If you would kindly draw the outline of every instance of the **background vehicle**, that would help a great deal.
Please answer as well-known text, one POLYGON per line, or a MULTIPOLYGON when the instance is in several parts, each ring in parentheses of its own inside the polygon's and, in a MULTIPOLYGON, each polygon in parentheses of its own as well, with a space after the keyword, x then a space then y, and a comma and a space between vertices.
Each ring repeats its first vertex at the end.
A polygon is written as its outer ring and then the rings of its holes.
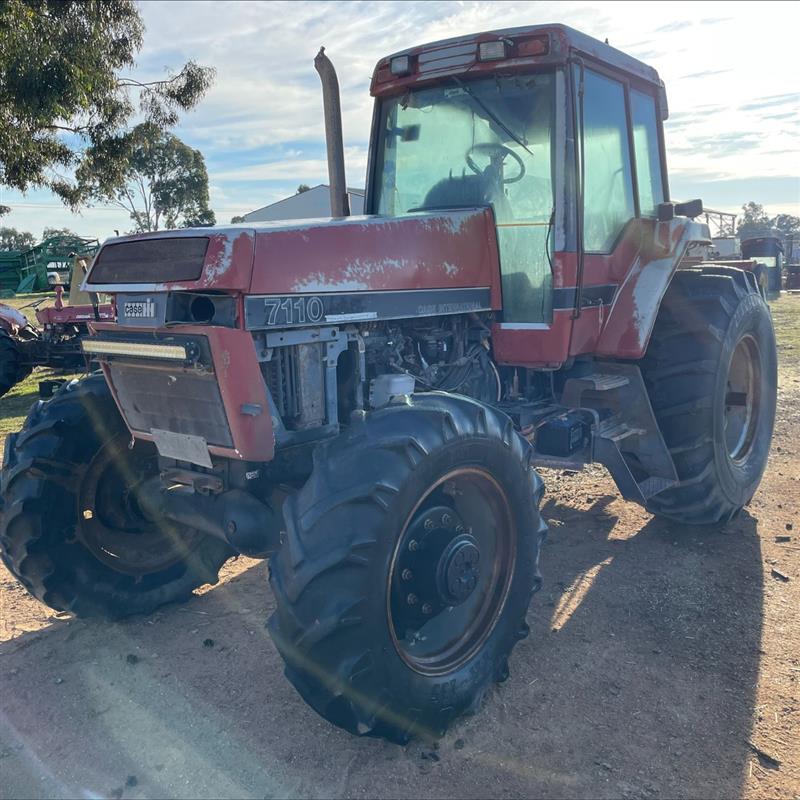
POLYGON ((101 303, 97 295, 80 291, 80 285, 88 268, 88 256, 72 254, 72 280, 64 282, 69 286, 68 305, 63 302, 63 285, 58 282, 56 301, 51 305, 43 305, 43 301, 37 301, 35 313, 39 326, 31 324, 23 313, 7 304, 0 303, 0 396, 5 394, 36 367, 50 367, 61 370, 75 371, 85 366, 88 362, 80 347, 80 336, 87 334, 88 320, 114 320, 113 307, 107 302, 101 303))
POLYGON ((73 234, 58 234, 49 237, 37 244, 24 250, 5 251, 0 256, 0 291, 32 292, 52 290, 57 284, 69 289, 70 279, 74 257, 82 256, 90 260, 100 247, 97 239, 81 237, 73 234))
POLYGON ((353 733, 405 738, 442 731, 458 715, 476 709, 492 682, 507 679, 510 650, 528 631, 525 619, 531 595, 541 584, 537 561, 545 527, 537 508, 544 489, 535 464, 575 468, 596 460, 607 466, 624 496, 683 524, 724 524, 752 498, 765 466, 775 412, 776 360, 771 318, 752 273, 715 264, 678 268, 690 245, 710 243, 707 226, 694 222, 703 204, 668 202, 662 123, 667 114, 663 83, 652 68, 562 25, 496 31, 427 45, 380 60, 371 81, 375 105, 365 216, 347 218, 337 78, 322 51, 315 62, 323 79, 333 219, 157 233, 106 241, 92 266, 85 287, 115 295, 117 322, 93 322, 83 351, 101 362, 103 373, 69 385, 31 410, 23 431, 9 438, 3 472, 2 547, 6 564, 35 595, 52 606, 86 615, 142 614, 216 579, 219 566, 233 553, 271 557, 270 578, 277 606, 269 627, 293 685, 320 714, 353 733))
POLYGON ((742 257, 746 259, 753 259, 763 266, 766 276, 766 291, 768 299, 778 299, 783 283, 783 237, 780 231, 776 230, 758 232, 741 240, 741 247, 742 257))

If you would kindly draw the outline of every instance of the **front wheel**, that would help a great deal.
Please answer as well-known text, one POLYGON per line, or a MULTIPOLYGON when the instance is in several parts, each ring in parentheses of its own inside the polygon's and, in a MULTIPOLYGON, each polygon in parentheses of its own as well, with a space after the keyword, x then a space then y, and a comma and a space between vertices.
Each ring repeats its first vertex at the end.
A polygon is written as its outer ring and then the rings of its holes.
POLYGON ((767 463, 775 417, 777 385, 777 360, 775 338, 769 310, 751 273, 711 267, 677 272, 662 305, 645 359, 640 364, 657 420, 675 463, 680 483, 652 497, 647 509, 659 515, 687 524, 723 524, 733 518, 753 497, 767 463))
POLYGON ((269 629, 286 664, 286 675, 309 704, 326 719, 351 732, 404 741, 413 735, 438 735, 459 715, 478 708, 490 684, 508 677, 508 657, 515 643, 528 633, 525 617, 532 593, 539 585, 538 554, 545 527, 536 508, 544 487, 529 463, 529 447, 504 415, 468 398, 433 394, 416 396, 411 405, 395 406, 367 415, 345 434, 316 450, 314 471, 303 489, 284 506, 288 537, 271 565, 271 582, 277 604, 269 629))
POLYGON ((130 436, 101 373, 63 385, 50 401, 40 401, 31 411, 21 432, 8 435, 2 473, 2 514, 0 518, 0 553, 6 566, 36 598, 59 611, 71 611, 79 616, 115 618, 137 613, 150 613, 162 604, 188 598, 199 585, 216 582, 218 570, 232 553, 224 542, 165 520, 151 521, 141 508, 138 489, 158 472, 157 454, 152 444, 142 441, 129 449, 130 436))

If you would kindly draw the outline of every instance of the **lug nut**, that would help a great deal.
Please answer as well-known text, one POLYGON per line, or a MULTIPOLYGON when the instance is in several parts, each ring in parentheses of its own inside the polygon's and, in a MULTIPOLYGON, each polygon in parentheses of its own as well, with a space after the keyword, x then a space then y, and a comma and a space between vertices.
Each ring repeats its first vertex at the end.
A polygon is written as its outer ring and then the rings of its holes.
POLYGON ((430 604, 426 603, 422 605, 422 610, 421 608, 423 614, 427 615, 431 614, 432 610, 432 608, 430 604))
POLYGON ((408 550, 412 552, 416 552, 417 551, 419 546, 417 541, 412 539, 409 543, 408 546, 408 550))
POLYGON ((430 531, 434 529, 434 523, 432 519, 429 518, 425 520, 424 524, 424 528, 426 531, 430 531))
POLYGON ((446 527, 450 525, 452 520, 451 516, 446 513, 442 515, 442 520, 441 518, 442 525, 446 527))
POLYGON ((407 596, 406 600, 409 605, 416 605, 418 601, 418 598, 415 594, 411 593, 407 596))
POLYGON ((458 524, 456 528, 456 533, 461 534, 463 534, 465 530, 464 526, 462 524, 458 524))
POLYGON ((413 578, 413 574, 411 570, 406 568, 402 571, 401 576, 404 581, 409 581, 413 578))

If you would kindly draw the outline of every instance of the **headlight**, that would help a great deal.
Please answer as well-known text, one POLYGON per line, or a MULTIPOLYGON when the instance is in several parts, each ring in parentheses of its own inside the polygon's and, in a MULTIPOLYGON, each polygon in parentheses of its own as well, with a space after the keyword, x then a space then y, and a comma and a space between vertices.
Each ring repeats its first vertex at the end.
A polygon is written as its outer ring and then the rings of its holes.
POLYGON ((143 358, 150 358, 163 360, 186 361, 189 357, 186 346, 182 344, 157 344, 117 341, 89 338, 81 340, 82 351, 88 355, 128 356, 143 358))

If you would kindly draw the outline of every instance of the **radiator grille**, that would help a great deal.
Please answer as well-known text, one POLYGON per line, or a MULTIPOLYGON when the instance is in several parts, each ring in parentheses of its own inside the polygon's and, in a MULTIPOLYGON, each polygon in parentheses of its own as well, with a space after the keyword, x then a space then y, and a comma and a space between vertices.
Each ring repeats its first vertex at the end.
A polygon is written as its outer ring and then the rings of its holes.
POLYGON ((196 280, 201 274, 209 239, 205 237, 176 237, 129 241, 104 246, 98 255, 89 275, 88 284, 122 283, 129 284, 196 280))
POLYGON ((148 433, 154 428, 203 437, 207 443, 232 448, 233 442, 218 384, 213 374, 203 374, 177 367, 165 367, 160 365, 144 366, 115 361, 109 364, 111 380, 128 424, 134 430, 148 433))

